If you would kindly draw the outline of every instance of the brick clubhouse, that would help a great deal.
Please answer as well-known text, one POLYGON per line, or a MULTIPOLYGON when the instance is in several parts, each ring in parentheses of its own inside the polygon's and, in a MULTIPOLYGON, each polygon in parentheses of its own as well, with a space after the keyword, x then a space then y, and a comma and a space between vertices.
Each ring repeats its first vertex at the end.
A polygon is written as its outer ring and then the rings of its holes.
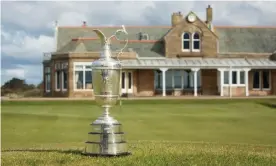
MULTIPOLYGON (((201 20, 195 12, 190 12, 184 15, 180 12, 171 14, 171 26, 126 26, 129 40, 126 48, 119 58, 123 67, 122 71, 121 88, 122 96, 180 96, 191 95, 195 96, 204 95, 233 96, 259 96, 276 95, 276 27, 226 27, 213 25, 212 20, 212 9, 209 5, 206 10, 206 20, 201 20)), ((83 22, 83 25, 74 27, 56 26, 55 30, 56 50, 50 53, 44 53, 43 65, 44 97, 93 97, 93 92, 91 68, 92 61, 99 58, 99 53, 101 49, 100 41, 92 30, 97 29, 101 30, 106 36, 112 35, 119 27, 92 27, 83 22)), ((112 50, 119 50, 125 43, 112 38, 112 50)))

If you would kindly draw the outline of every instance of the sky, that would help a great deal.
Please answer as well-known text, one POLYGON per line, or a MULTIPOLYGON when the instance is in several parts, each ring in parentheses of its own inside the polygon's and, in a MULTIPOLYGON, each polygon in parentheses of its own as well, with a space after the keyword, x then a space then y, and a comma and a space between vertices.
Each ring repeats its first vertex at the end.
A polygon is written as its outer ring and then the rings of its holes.
POLYGON ((213 9, 213 21, 214 25, 236 26, 276 26, 276 1, 256 1, 252 2, 246 1, 228 1, 223 2, 219 1, 153 1, 114 1, 106 2, 108 1, 96 2, 98 1, 74 2, 58 1, 54 2, 46 1, 30 1, 26 2, 18 1, 1 1, 1 86, 8 80, 14 77, 25 79, 27 83, 39 84, 42 80, 42 63, 43 53, 54 51, 54 24, 57 20, 59 26, 80 26, 84 20, 88 26, 92 26, 133 25, 170 25, 171 13, 180 11, 185 15, 192 11, 196 13, 203 21, 206 17, 206 7, 210 4, 213 9))

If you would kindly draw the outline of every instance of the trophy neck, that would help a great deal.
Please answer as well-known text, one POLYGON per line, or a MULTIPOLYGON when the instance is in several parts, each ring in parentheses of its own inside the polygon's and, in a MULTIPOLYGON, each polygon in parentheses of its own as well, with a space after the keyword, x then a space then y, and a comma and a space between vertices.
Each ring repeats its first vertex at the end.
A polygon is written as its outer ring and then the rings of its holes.
POLYGON ((101 58, 108 59, 112 58, 111 57, 111 53, 109 41, 108 43, 107 41, 103 47, 103 52, 101 54, 101 58))

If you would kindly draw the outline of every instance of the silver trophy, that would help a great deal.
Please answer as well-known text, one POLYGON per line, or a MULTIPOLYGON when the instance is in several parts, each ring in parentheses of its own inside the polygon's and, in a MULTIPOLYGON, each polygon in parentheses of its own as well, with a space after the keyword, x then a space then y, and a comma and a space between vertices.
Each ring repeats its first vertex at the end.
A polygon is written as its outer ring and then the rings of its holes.
MULTIPOLYGON (((109 111, 113 106, 117 105, 120 98, 121 69, 122 69, 119 59, 116 60, 112 58, 112 54, 110 48, 111 38, 115 36, 118 41, 118 33, 123 33, 126 35, 128 35, 123 25, 121 29, 116 31, 113 35, 108 38, 105 37, 103 33, 99 30, 93 30, 97 35, 100 39, 103 49, 101 53, 100 58, 92 63, 92 67, 93 85, 95 100, 98 105, 102 107, 104 111, 103 115, 99 117, 91 124, 93 127, 93 131, 88 133, 88 140, 83 154, 87 155, 96 156, 119 156, 131 154, 127 150, 127 145, 124 139, 124 132, 122 132, 122 126, 117 120, 110 116, 109 111)), ((123 52, 121 51, 126 47, 128 39, 125 39, 126 43, 124 47, 120 50, 119 54, 123 52)))

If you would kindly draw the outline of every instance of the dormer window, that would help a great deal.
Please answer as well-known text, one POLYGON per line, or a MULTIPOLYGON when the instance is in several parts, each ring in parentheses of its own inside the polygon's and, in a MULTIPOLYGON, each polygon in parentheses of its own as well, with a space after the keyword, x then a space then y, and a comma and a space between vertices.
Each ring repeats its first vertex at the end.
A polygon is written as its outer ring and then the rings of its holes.
POLYGON ((193 33, 192 38, 192 51, 195 52, 199 52, 200 50, 200 37, 198 33, 196 32, 197 33, 193 33))
POLYGON ((196 32, 191 34, 191 37, 190 34, 191 33, 185 32, 182 35, 182 51, 185 52, 200 52, 200 44, 201 46, 200 34, 196 32))
POLYGON ((149 39, 149 35, 145 33, 140 32, 138 35, 139 35, 139 40, 148 40, 149 39))
POLYGON ((190 51, 190 34, 186 32, 184 32, 182 36, 182 50, 185 51, 190 51))

